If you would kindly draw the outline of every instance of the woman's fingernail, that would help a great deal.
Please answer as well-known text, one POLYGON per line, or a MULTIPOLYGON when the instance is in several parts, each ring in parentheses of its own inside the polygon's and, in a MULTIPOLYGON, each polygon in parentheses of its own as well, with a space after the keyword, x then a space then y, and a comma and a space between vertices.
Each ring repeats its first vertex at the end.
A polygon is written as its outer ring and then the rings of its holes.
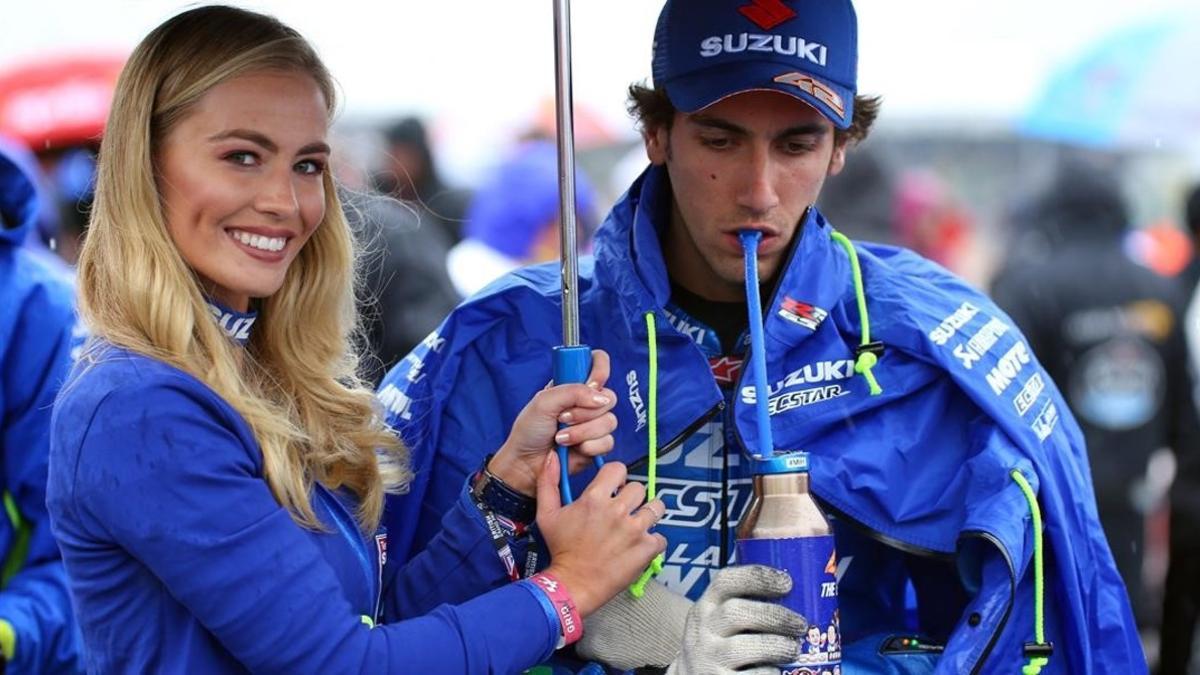
POLYGON ((573 418, 573 414, 569 411, 565 411, 559 415, 558 420, 564 423, 569 423, 573 418))
POLYGON ((555 441, 560 444, 565 444, 569 440, 570 436, 569 432, 564 431, 559 433, 555 436, 555 441))
POLYGON ((608 405, 609 401, 608 397, 601 395, 595 395, 593 398, 594 402, 599 405, 608 405))
POLYGON ((596 381, 589 381, 588 383, 587 381, 587 386, 592 389, 597 390, 600 388, 600 384, 596 381))

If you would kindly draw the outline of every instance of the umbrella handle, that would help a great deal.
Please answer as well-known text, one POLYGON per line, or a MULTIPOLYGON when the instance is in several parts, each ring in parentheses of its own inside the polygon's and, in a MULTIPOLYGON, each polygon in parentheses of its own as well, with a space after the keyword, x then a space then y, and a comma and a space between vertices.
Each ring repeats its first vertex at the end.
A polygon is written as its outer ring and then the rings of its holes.
MULTIPOLYGON (((590 347, 582 345, 555 347, 553 351, 554 375, 554 384, 575 383, 584 383, 591 371, 592 361, 590 347)), ((568 448, 558 444, 557 451, 559 456, 561 474, 560 491, 564 505, 574 501, 569 481, 568 448)), ((594 458, 597 467, 603 466, 603 459, 598 456, 594 458)), ((567 425, 560 425, 560 429, 567 425)))

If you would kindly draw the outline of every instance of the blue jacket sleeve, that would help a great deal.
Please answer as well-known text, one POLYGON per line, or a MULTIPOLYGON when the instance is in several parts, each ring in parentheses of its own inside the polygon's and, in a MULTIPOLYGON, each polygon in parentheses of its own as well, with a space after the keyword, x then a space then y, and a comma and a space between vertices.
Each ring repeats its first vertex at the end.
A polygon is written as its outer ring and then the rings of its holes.
POLYGON ((10 536, 2 544, 5 557, 3 587, 0 591, 0 618, 12 625, 12 643, 4 645, 5 651, 12 650, 10 668, 20 672, 80 672, 78 635, 59 551, 51 533, 45 503, 51 410, 56 395, 70 367, 75 321, 66 282, 58 286, 47 283, 35 285, 24 298, 12 334, 0 340, 0 361, 3 365, 2 417, 0 421, 0 448, 3 458, 3 490, 9 528, 3 528, 10 536))
POLYGON ((536 663, 552 650, 556 637, 537 598, 524 588, 510 585, 456 606, 443 605, 423 616, 371 629, 364 625, 340 592, 335 575, 310 538, 274 500, 262 476, 257 448, 248 448, 236 432, 228 410, 185 387, 161 384, 115 390, 101 403, 82 445, 71 500, 85 527, 106 536, 136 558, 250 671, 261 672, 515 672, 536 663))
MULTIPOLYGON (((510 583, 504 566, 497 553, 483 517, 475 506, 466 488, 442 520, 442 529, 421 552, 405 562, 397 558, 390 558, 385 573, 391 575, 390 588, 385 587, 385 622, 426 613, 442 603, 456 604, 510 583)), ((522 556, 517 558, 518 564, 523 564, 522 556)))

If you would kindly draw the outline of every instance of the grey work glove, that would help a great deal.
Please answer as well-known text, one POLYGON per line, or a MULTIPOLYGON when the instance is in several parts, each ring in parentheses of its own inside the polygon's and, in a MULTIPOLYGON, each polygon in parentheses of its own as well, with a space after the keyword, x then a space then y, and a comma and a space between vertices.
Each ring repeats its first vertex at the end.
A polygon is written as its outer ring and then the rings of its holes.
POLYGON ((680 652, 688 613, 694 604, 685 597, 670 590, 660 583, 651 580, 645 587, 645 594, 640 598, 634 598, 628 590, 624 590, 606 604, 586 618, 584 634, 576 645, 576 653, 586 659, 601 662, 624 671, 644 666, 666 666, 676 659, 680 652))
POLYGON ((647 584, 645 596, 638 600, 623 592, 587 619, 583 637, 577 645, 578 655, 627 670, 642 666, 670 663, 668 675, 721 675, 750 672, 778 675, 778 665, 794 661, 800 653, 800 639, 807 627, 807 621, 797 613, 765 599, 782 597, 791 590, 792 582, 785 572, 761 565, 729 567, 717 573, 704 595, 693 604, 656 583, 647 584), (761 665, 762 670, 742 670, 761 665))

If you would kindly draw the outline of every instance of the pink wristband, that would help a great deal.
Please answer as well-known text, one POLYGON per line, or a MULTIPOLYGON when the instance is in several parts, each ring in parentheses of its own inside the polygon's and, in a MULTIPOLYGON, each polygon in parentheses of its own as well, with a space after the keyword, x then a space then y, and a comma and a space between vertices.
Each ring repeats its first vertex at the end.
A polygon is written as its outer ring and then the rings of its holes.
POLYGON ((563 641, 560 647, 574 643, 582 637, 583 631, 583 622, 575 604, 564 585, 550 573, 540 572, 528 578, 540 589, 546 594, 554 608, 560 622, 563 641))

